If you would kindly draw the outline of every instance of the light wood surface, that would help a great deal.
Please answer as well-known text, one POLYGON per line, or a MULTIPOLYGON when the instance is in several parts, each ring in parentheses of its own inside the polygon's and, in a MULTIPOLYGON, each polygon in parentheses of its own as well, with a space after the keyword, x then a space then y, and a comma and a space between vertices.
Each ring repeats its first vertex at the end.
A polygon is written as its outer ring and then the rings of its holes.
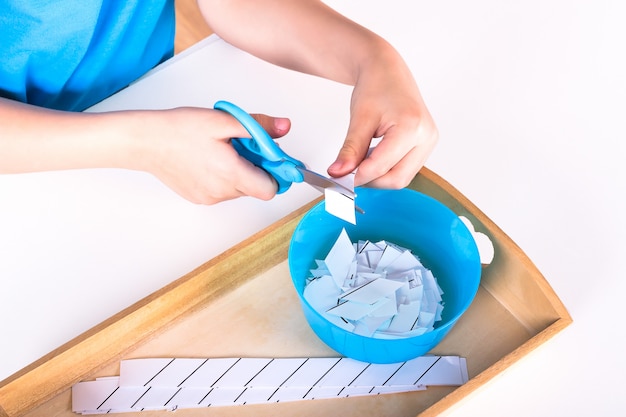
MULTIPOLYGON (((79 381, 117 374, 120 359, 137 357, 328 356, 333 354, 311 331, 301 313, 286 264, 288 245, 293 230, 303 214, 310 208, 309 204, 96 327, 5 381, 0 387, 0 417, 72 416, 70 386, 79 381), (285 313, 276 315, 276 305, 285 313), (273 300, 269 305, 258 300, 273 300)), ((461 400, 568 325, 572 320, 562 303, 536 267, 508 237, 474 205, 443 179, 425 168, 410 186, 443 202, 458 214, 468 217, 479 231, 486 233, 496 245, 496 261, 483 268, 480 290, 471 307, 433 353, 461 355, 467 358, 470 381, 461 387, 432 387, 424 392, 289 403, 247 407, 256 415, 334 415, 339 409, 343 415, 436 416, 461 400)), ((181 416, 217 415, 231 416, 241 412, 241 407, 221 407, 208 410, 193 409, 176 411, 181 416)), ((160 411, 143 413, 154 417, 168 414, 160 411)))
POLYGON ((176 14, 176 25, 175 48, 175 53, 179 53, 201 40, 210 35, 212 31, 206 23, 199 10, 197 4, 197 0, 175 0, 176 14))

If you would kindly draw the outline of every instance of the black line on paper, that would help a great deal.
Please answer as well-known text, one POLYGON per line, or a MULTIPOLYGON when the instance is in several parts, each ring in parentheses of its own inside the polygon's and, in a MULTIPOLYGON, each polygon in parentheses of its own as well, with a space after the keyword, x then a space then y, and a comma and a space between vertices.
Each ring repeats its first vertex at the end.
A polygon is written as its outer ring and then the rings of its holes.
POLYGON ((316 384, 330 372, 343 358, 339 358, 327 371, 313 384, 311 386, 307 392, 306 392, 302 398, 305 398, 309 393, 316 385, 316 384))
POLYGON ((274 361, 274 358, 272 358, 269 362, 262 367, 245 385, 244 383, 244 386, 248 386, 262 371, 266 369, 268 365, 274 361))
POLYGON ((412 325, 410 329, 410 330, 414 330, 416 325, 417 325, 419 318, 419 313, 412 325))
POLYGON ((105 398, 105 400, 95 409, 99 410, 108 399, 115 394, 115 392, 121 387, 117 386, 110 395, 105 398))
POLYGON ((242 392, 233 400, 233 404, 234 403, 245 393, 248 388, 247 386, 246 388, 244 388, 242 392))
POLYGON ((368 281, 368 282, 360 286, 342 294, 341 295, 340 299, 343 299, 348 296, 355 292, 360 290, 377 280, 371 280, 373 281, 368 281))
POLYGON ((366 368, 367 370, 371 364, 372 363, 368 363, 358 375, 347 385, 350 386, 351 386, 362 373, 365 372, 366 368))
POLYGON ((169 399, 163 406, 164 406, 164 407, 168 405, 172 400, 182 389, 182 387, 180 387, 169 399))
POLYGON ((148 387, 148 389, 133 403, 130 408, 134 408, 137 403, 141 400, 152 387, 148 387))
POLYGON ((288 377, 279 385, 281 386, 286 382, 302 368, 307 361, 309 361, 310 358, 306 358, 288 377))
POLYGON ((441 356, 439 357, 427 368, 414 383, 413 385, 416 385, 419 380, 426 374, 427 374, 430 370, 441 358, 441 356))
POLYGON ((272 394, 268 397, 266 401, 269 401, 288 380, 300 370, 309 359, 310 358, 306 358, 288 377, 283 380, 272 394))
POLYGON ((266 401, 270 401, 271 398, 277 393, 280 388, 279 386, 278 389, 277 387, 275 391, 274 389, 274 391, 266 400, 266 401))
POLYGON ((383 386, 387 384, 394 375, 408 362, 405 361, 390 375, 388 379, 384 381, 383 386))
POLYGON ((212 387, 223 377, 239 362, 242 358, 238 358, 232 365, 217 378, 211 386, 212 387))
POLYGON ((143 385, 146 386, 152 381, 162 372, 172 363, 174 362, 176 358, 174 358, 169 362, 151 378, 143 385))
POLYGON ((182 385, 193 375, 203 366, 204 366, 209 359, 207 358, 195 369, 176 386, 180 387, 182 385))
MULTIPOLYGON (((208 396, 213 390, 215 388, 211 388, 211 390, 210 388, 206 395, 202 397, 202 398, 198 403, 199 406, 208 396)), ((207 405, 210 406, 210 405, 211 404, 207 405)))

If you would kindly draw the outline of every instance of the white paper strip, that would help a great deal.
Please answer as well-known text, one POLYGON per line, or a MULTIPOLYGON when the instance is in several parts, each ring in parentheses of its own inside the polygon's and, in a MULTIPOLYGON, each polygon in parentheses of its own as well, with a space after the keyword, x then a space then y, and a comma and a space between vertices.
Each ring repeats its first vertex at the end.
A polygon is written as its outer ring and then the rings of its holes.
POLYGON ((72 408, 74 412, 85 414, 97 414, 151 410, 174 410, 180 408, 191 408, 265 403, 392 393, 425 390, 427 385, 461 385, 468 380, 466 362, 464 358, 453 356, 424 356, 406 362, 391 364, 371 364, 343 358, 158 358, 125 360, 121 362, 120 376, 101 378, 94 381, 80 382, 72 387, 72 408))

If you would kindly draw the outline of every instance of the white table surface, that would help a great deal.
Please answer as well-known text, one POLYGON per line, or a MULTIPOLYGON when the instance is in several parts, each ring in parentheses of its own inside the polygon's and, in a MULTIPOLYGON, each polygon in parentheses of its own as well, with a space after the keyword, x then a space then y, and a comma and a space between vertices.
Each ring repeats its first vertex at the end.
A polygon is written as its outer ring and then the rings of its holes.
MULTIPOLYGON (((440 129, 441 141, 427 165, 464 193, 520 246, 543 273, 575 319, 573 324, 451 410, 453 416, 497 416, 612 415, 626 407, 623 378, 626 374, 625 343, 621 320, 626 288, 624 273, 626 218, 624 158, 626 154, 626 70, 624 49, 626 8, 620 0, 438 1, 328 0, 332 6, 392 41, 409 63, 440 129)), ((268 203, 244 199, 209 207, 197 206, 183 200, 146 173, 104 169, 0 177, 0 379, 5 378, 56 347, 187 272, 318 195, 301 184, 268 203)), ((350 89, 344 86, 273 67, 232 48, 217 38, 209 38, 188 52, 178 56, 132 86, 95 107, 95 111, 129 108, 161 108, 185 105, 210 107, 217 99, 228 99, 251 111, 292 117, 293 130, 281 143, 288 152, 322 170, 333 160, 347 126, 350 89)))

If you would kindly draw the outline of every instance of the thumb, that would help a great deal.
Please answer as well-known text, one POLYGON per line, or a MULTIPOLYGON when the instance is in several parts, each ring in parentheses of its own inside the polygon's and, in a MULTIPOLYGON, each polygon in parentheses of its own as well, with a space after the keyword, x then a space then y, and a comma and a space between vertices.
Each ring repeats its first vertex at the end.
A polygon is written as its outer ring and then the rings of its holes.
POLYGON ((274 117, 263 114, 252 114, 251 116, 255 119, 272 138, 276 138, 281 137, 288 133, 292 124, 288 118, 278 117, 274 117))
POLYGON ((333 177, 340 177, 355 171, 355 170, 364 159, 368 152, 375 128, 359 121, 352 119, 350 125, 346 138, 341 148, 335 161, 328 167, 327 173, 333 177))

